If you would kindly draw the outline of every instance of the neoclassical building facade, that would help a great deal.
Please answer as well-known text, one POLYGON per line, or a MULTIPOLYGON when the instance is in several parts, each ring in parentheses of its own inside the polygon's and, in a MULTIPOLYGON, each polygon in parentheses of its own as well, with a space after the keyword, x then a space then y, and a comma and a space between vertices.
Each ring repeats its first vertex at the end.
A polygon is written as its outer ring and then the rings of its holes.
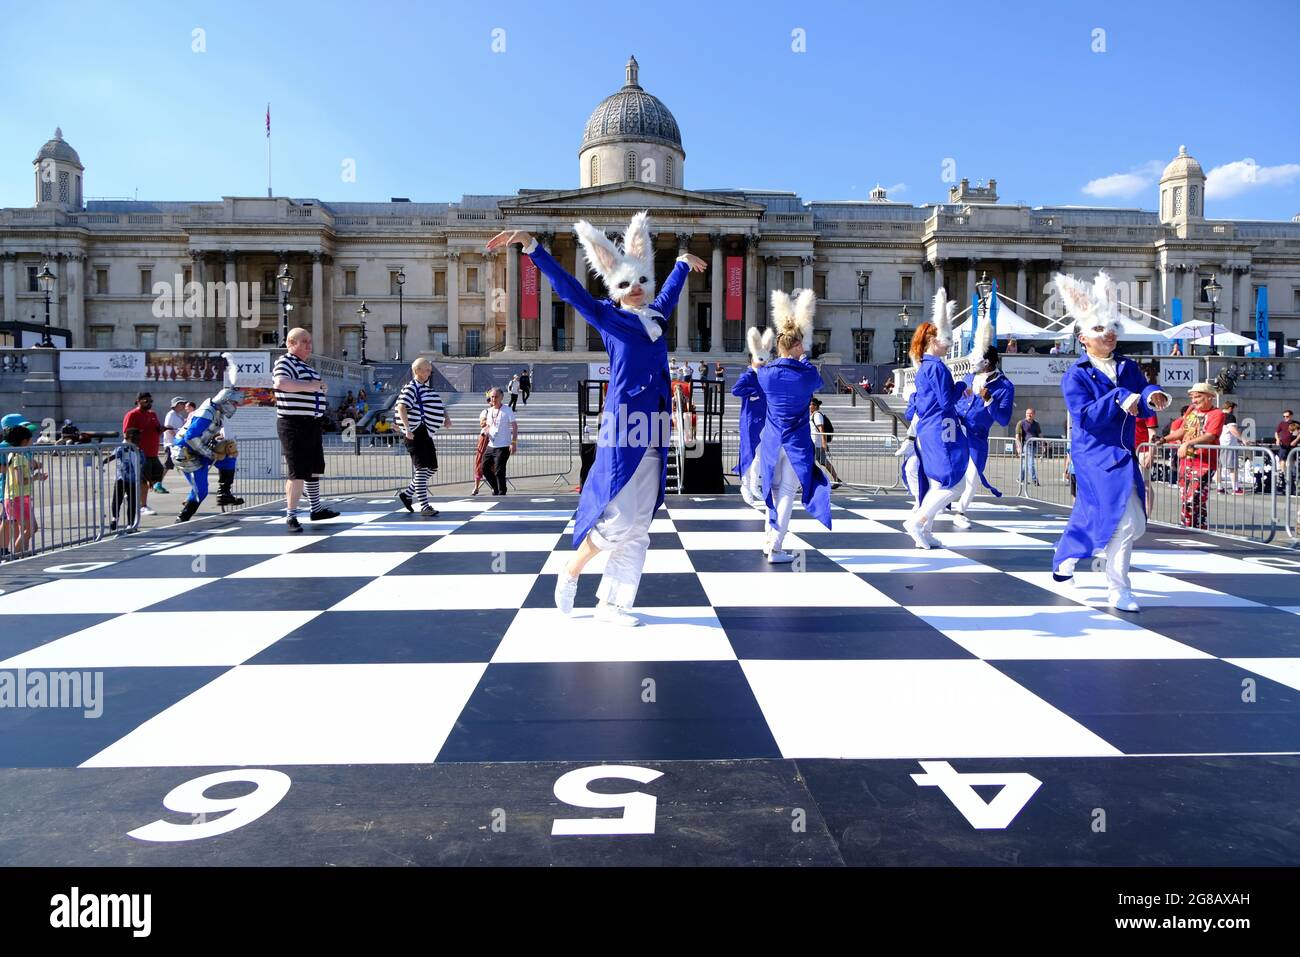
POLYGON ((638 63, 631 58, 622 87, 597 104, 582 134, 577 188, 518 190, 514 195, 464 196, 457 202, 340 202, 288 197, 226 197, 218 202, 83 200, 85 166, 58 129, 34 158, 34 204, 0 210, 0 283, 5 323, 42 323, 45 307, 37 276, 45 263, 56 276, 50 323, 69 330, 74 348, 248 348, 278 344, 281 324, 276 276, 285 264, 293 278, 291 323, 312 329, 318 354, 359 359, 364 321, 369 359, 430 355, 556 359, 602 348, 598 336, 554 295, 543 277, 523 310, 519 247, 487 255, 486 239, 506 227, 533 231, 567 269, 584 275, 571 224, 583 217, 617 235, 635 210, 651 210, 661 279, 682 251, 709 260, 710 270, 692 276, 670 325, 670 345, 678 354, 719 356, 742 351, 743 328, 764 323, 770 290, 814 287, 819 300, 815 352, 831 361, 891 363, 939 283, 961 302, 969 302, 977 278, 988 274, 1004 293, 1032 309, 1044 310, 1052 270, 1089 274, 1105 266, 1143 309, 1167 319, 1173 298, 1181 299, 1184 319, 1211 310, 1200 290, 1212 275, 1221 285, 1218 320, 1236 331, 1252 330, 1255 289, 1268 286, 1272 330, 1300 337, 1300 221, 1234 221, 1205 219, 1205 171, 1182 147, 1161 176, 1153 212, 1135 208, 1032 207, 1001 202, 995 180, 951 183, 945 200, 917 205, 894 202, 878 187, 867 201, 807 202, 793 192, 687 188, 683 137, 669 108, 640 85, 638 63), (159 291, 177 279, 216 290, 212 309, 159 311, 159 291), (239 315, 227 302, 226 289, 260 295, 250 314, 239 315))

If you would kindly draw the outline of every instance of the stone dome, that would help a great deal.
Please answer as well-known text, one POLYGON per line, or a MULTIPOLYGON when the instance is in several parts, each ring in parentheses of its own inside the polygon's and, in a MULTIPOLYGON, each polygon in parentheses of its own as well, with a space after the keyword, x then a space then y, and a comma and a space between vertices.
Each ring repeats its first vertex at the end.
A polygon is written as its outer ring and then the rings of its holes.
POLYGON ((679 127, 673 115, 658 98, 646 92, 637 82, 638 64, 632 56, 626 66, 626 83, 618 91, 602 100, 587 120, 580 152, 592 146, 625 141, 657 143, 672 147, 683 152, 679 127))
POLYGON ((56 128, 54 136, 42 146, 33 162, 38 163, 46 159, 72 163, 79 167, 82 166, 78 154, 62 137, 61 128, 56 128))
POLYGON ((1186 146, 1179 147, 1179 153, 1165 168, 1161 177, 1161 181, 1189 176, 1204 178, 1205 174, 1199 162, 1188 154, 1186 146))

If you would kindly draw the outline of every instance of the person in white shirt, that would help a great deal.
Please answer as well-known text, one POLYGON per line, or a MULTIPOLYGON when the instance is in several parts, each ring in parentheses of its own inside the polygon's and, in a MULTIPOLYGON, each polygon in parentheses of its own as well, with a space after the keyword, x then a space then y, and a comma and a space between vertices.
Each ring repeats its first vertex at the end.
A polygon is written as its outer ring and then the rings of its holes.
POLYGON ((503 394, 500 388, 493 389, 491 404, 484 417, 484 426, 488 441, 484 459, 484 474, 495 495, 506 495, 506 465, 510 456, 517 448, 517 420, 514 412, 503 404, 503 394))
POLYGON ((171 453, 172 447, 177 431, 183 427, 186 417, 186 400, 182 397, 174 397, 163 421, 163 457, 164 473, 174 468, 171 453))
POLYGON ((507 388, 510 396, 509 403, 509 408, 512 413, 516 410, 517 404, 521 389, 518 375, 516 374, 511 378, 507 388))

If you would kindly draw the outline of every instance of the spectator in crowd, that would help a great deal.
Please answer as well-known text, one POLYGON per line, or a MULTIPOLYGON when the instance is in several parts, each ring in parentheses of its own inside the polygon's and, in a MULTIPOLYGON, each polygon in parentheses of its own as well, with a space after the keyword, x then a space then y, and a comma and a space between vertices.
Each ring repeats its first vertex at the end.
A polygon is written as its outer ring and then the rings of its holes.
POLYGON ((833 481, 832 490, 841 487, 842 482, 829 458, 829 447, 832 440, 833 428, 827 416, 820 411, 822 402, 814 396, 809 403, 810 427, 815 453, 815 461, 829 473, 833 481))
POLYGON ((715 377, 717 381, 722 382, 725 380, 725 369, 723 364, 720 360, 715 363, 715 377))
POLYGON ((176 396, 172 398, 169 408, 163 419, 163 439, 162 460, 164 468, 164 475, 175 467, 171 454, 171 448, 177 432, 184 424, 187 414, 185 410, 187 402, 183 397, 176 396))
POLYGON ((60 431, 60 436, 56 444, 70 445, 78 443, 80 436, 80 431, 70 419, 65 419, 60 431))
POLYGON ((1006 348, 1006 354, 1017 354, 1019 351, 1018 341, 1014 338, 1010 338, 1007 343, 1006 348))
POLYGON ((5 437, 10 428, 21 427, 27 430, 33 437, 40 429, 35 423, 28 422, 20 413, 12 413, 4 416, 0 423, 0 559, 7 557, 12 546, 12 539, 17 529, 17 525, 8 521, 3 503, 4 497, 7 450, 10 446, 5 437))
POLYGON ((139 429, 140 437, 138 445, 144 460, 140 475, 141 494, 140 499, 140 514, 145 516, 157 514, 148 504, 148 492, 155 483, 160 483, 165 473, 159 457, 159 451, 162 434, 162 425, 153 409, 153 399, 151 393, 143 390, 137 394, 136 407, 127 412, 123 419, 121 428, 123 433, 129 428, 139 429))
POLYGON ((138 445, 141 433, 136 427, 125 430, 122 443, 103 458, 101 466, 116 461, 116 475, 111 507, 110 531, 117 531, 121 506, 125 503, 127 507, 126 524, 133 527, 136 523, 137 515, 138 490, 143 461, 138 445))
POLYGON ((1059 342, 1053 342, 1053 343, 1049 350, 1048 355, 1058 355, 1060 352, 1060 346, 1059 342))
POLYGON ((871 394, 871 383, 868 377, 864 374, 861 378, 858 384, 864 393, 865 394, 871 394))
POLYGON ((509 395, 509 407, 512 412, 516 411, 520 390, 519 377, 516 373, 511 379, 507 387, 509 395))
POLYGON ((432 436, 438 429, 452 426, 442 398, 429 384, 433 364, 426 357, 419 357, 411 363, 412 379, 403 387, 394 408, 413 466, 413 476, 406 489, 397 495, 408 511, 414 512, 413 499, 420 505, 420 517, 427 519, 435 518, 439 513, 428 500, 428 481, 438 468, 436 449, 432 436))
POLYGON ((884 386, 884 394, 893 394, 895 387, 895 382, 893 374, 890 374, 884 386))
POLYGON ((368 410, 368 405, 366 393, 364 389, 359 389, 354 405, 355 418, 359 421, 364 416, 368 410))
POLYGON ((484 480, 483 467, 484 458, 488 441, 487 430, 487 413, 492 404, 493 389, 488 389, 485 394, 486 407, 480 411, 478 424, 479 428, 479 433, 476 445, 474 464, 474 483, 473 495, 478 495, 482 484, 484 480))
MULTIPOLYGON (((1300 458, 1291 458, 1289 454, 1287 461, 1291 462, 1289 472, 1286 477, 1286 481, 1290 483, 1293 493, 1300 478, 1300 458)), ((1290 449, 1300 448, 1300 421, 1291 421, 1288 425, 1290 444, 1290 449)))
POLYGON ((528 368, 524 368, 519 375, 520 394, 526 407, 531 391, 531 374, 528 368))
POLYGON ((1295 441, 1292 437, 1290 427, 1293 421, 1293 413, 1290 408, 1283 411, 1283 417, 1275 429, 1275 436, 1279 451, 1279 459, 1284 458, 1291 448, 1295 447, 1295 441))
POLYGON ((1183 354, 1180 342, 1176 339, 1169 354, 1172 357, 1181 357, 1183 354))
POLYGON ((484 474, 495 495, 505 495, 507 491, 506 467, 509 458, 517 449, 517 421, 513 411, 502 406, 502 391, 498 388, 492 391, 491 404, 485 415, 485 429, 488 441, 484 461, 484 474))
POLYGON ((272 373, 277 412, 277 432, 287 467, 286 492, 286 531, 291 534, 302 533, 302 527, 296 515, 304 491, 310 503, 310 520, 321 521, 337 517, 339 513, 322 505, 320 494, 320 478, 326 469, 320 419, 325 407, 326 386, 317 370, 308 363, 312 355, 313 342, 309 331, 300 327, 290 330, 286 344, 287 351, 276 360, 272 373))
POLYGON ((1177 467, 1181 506, 1180 523, 1185 527, 1203 529, 1207 528, 1209 479, 1217 470, 1217 453, 1212 449, 1203 449, 1199 446, 1217 446, 1223 429, 1223 412, 1213 406, 1217 394, 1209 383, 1201 382, 1191 387, 1188 394, 1193 403, 1178 425, 1169 432, 1166 442, 1178 444, 1177 467))
POLYGON ((1220 437, 1220 445, 1232 448, 1221 453, 1218 481, 1218 493, 1225 493, 1224 478, 1226 472, 1233 494, 1245 494, 1240 485, 1240 467, 1241 453, 1234 448, 1249 444, 1241 433, 1236 414, 1236 401, 1226 400, 1223 406, 1223 430, 1220 437))
POLYGON ((4 461, 5 479, 3 497, 4 514, 10 524, 11 550, 14 555, 20 555, 27 551, 33 541, 37 526, 33 504, 34 482, 48 478, 39 463, 32 462, 32 455, 24 450, 32 441, 34 431, 21 425, 16 425, 4 432, 4 439, 9 448, 4 461))
POLYGON ((1027 440, 1034 438, 1041 438, 1042 432, 1041 425, 1035 420, 1035 409, 1026 408, 1025 418, 1018 423, 1015 434, 1015 443, 1016 453, 1021 459, 1019 482, 1031 481, 1035 486, 1041 485, 1037 475, 1036 460, 1036 447, 1027 440))

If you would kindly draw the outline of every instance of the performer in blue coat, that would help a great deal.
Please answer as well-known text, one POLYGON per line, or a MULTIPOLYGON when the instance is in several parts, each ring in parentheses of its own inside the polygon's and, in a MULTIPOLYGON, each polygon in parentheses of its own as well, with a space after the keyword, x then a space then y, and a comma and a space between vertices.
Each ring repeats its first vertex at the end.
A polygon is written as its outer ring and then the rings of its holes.
POLYGON ((990 323, 984 321, 976 335, 976 349, 980 353, 974 364, 975 371, 966 375, 963 380, 964 395, 956 404, 966 432, 970 454, 962 486, 955 503, 953 521, 956 528, 969 529, 971 524, 967 513, 976 491, 977 485, 981 484, 999 498, 1002 493, 988 481, 985 472, 989 452, 989 433, 994 425, 1008 426, 1013 412, 1015 395, 1014 384, 1001 373, 999 351, 991 344, 992 328, 990 323))
POLYGON ((1087 350, 1063 378, 1062 389, 1071 422, 1071 461, 1075 469, 1077 492, 1070 518, 1054 553, 1054 577, 1068 581, 1078 560, 1104 553, 1109 605, 1124 612, 1140 610, 1131 592, 1129 569, 1132 547, 1145 530, 1145 493, 1142 471, 1135 452, 1136 416, 1148 416, 1167 407, 1171 397, 1148 381, 1135 362, 1115 352, 1119 323, 1115 287, 1106 272, 1100 272, 1091 287, 1071 276, 1056 274, 1052 281, 1074 321, 1080 344, 1087 350))
POLYGON ((766 400, 758 384, 757 372, 770 358, 775 333, 771 328, 761 331, 752 327, 746 335, 752 365, 738 377, 731 391, 739 400, 739 464, 732 470, 740 476, 740 493, 746 504, 765 510, 761 485, 760 464, 757 454, 767 410, 766 400))
POLYGON ((246 400, 245 392, 227 387, 200 405, 177 431, 171 447, 172 460, 184 475, 191 489, 176 520, 186 522, 195 514, 208 494, 208 468, 216 464, 220 494, 217 502, 222 506, 243 504, 243 499, 234 495, 232 487, 237 467, 237 448, 235 440, 222 434, 224 419, 235 414, 238 406, 246 400))
POLYGON ((601 230, 582 220, 574 227, 589 267, 602 279, 612 298, 597 300, 525 231, 503 231, 488 242, 489 251, 516 241, 551 283, 557 295, 570 304, 599 333, 610 358, 610 379, 598 434, 596 458, 583 485, 572 538, 578 550, 558 577, 555 594, 556 606, 566 614, 571 614, 580 572, 599 551, 610 552, 598 593, 597 618, 612 624, 635 626, 641 622, 626 610, 632 608, 649 545, 649 529, 655 510, 663 503, 671 416, 671 402, 665 330, 690 271, 704 271, 705 261, 688 253, 680 256, 658 296, 654 298, 654 253, 646 212, 633 215, 620 250, 601 230))
POLYGON ((796 489, 802 486, 802 503, 806 511, 830 530, 831 526, 830 489, 826 474, 818 467, 809 424, 809 402, 822 385, 820 372, 811 364, 804 351, 803 341, 812 333, 815 299, 813 290, 802 290, 792 305, 789 295, 778 289, 772 293, 774 325, 778 358, 759 369, 756 376, 768 406, 760 440, 759 455, 763 499, 767 506, 767 531, 764 549, 770 563, 791 563, 795 555, 782 549, 792 513, 796 489))
POLYGON ((935 296, 933 322, 922 322, 913 337, 909 352, 917 366, 915 377, 916 389, 911 405, 915 414, 917 450, 926 476, 924 495, 920 504, 902 525, 918 548, 931 548, 937 544, 932 535, 933 520, 955 497, 964 478, 969 457, 969 446, 955 405, 965 391, 962 385, 955 383, 942 357, 947 354, 952 342, 952 310, 943 288, 935 296))

